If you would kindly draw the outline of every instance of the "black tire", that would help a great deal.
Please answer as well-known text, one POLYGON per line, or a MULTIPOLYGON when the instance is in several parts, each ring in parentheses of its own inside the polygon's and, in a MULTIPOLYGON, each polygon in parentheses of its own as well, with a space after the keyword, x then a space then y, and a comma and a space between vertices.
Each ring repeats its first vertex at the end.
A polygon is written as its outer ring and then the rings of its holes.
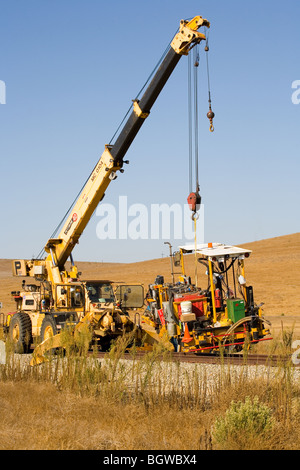
POLYGON ((42 323, 41 327, 40 338, 41 342, 42 342, 46 339, 57 334, 57 328, 56 323, 54 319, 51 315, 46 315, 43 320, 42 323))
POLYGON ((18 312, 13 315, 10 322, 9 327, 9 338, 13 345, 15 353, 24 354, 28 353, 30 349, 32 342, 32 323, 30 317, 27 313, 23 312, 18 312))
MULTIPOLYGON (((43 320, 42 322, 40 336, 40 341, 42 342, 47 339, 56 335, 58 332, 55 320, 54 319, 51 315, 46 315, 43 320)), ((55 355, 57 351, 57 348, 53 348, 48 351, 50 355, 55 355)))

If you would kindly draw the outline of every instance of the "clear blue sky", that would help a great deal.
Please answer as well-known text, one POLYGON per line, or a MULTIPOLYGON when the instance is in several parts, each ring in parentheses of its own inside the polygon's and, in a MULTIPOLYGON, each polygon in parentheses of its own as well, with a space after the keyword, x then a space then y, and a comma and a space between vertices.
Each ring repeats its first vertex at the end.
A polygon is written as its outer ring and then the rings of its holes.
MULTIPOLYGON (((180 19, 201 15, 210 21, 210 75, 213 107, 215 115, 215 133, 208 132, 206 75, 203 46, 200 53, 199 140, 199 177, 205 217, 205 240, 237 244, 299 232, 299 140, 300 106, 292 103, 292 82, 300 79, 299 57, 300 43, 300 3, 296 0, 275 1, 269 0, 245 2, 237 0, 182 1, 176 0, 113 1, 91 0, 1 0, 0 5, 0 40, 1 46, 0 79, 6 83, 6 104, 0 104, 1 207, 0 258, 28 258, 38 255, 85 181, 136 95, 178 28, 180 19)), ((104 202, 117 206, 119 197, 127 195, 129 204, 175 203, 184 204, 189 192, 188 179, 187 58, 183 57, 175 70, 126 156, 131 163, 108 189, 104 202)), ((100 218, 94 215, 74 252, 76 260, 129 262, 159 257, 169 252, 164 240, 99 240, 95 232, 100 218)), ((175 249, 178 242, 170 239, 175 249)))

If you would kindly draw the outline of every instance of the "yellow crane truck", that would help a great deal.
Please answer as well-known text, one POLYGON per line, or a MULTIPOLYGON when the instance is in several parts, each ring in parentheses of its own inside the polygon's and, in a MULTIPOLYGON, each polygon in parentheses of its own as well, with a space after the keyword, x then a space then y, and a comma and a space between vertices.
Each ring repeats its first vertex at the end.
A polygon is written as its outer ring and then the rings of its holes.
MULTIPOLYGON (((16 302, 16 311, 12 314, 7 315, 4 324, 17 352, 29 352, 35 338, 40 345, 36 347, 37 355, 41 355, 49 347, 60 346, 60 332, 67 325, 74 325, 74 330, 79 331, 86 324, 93 330, 93 340, 105 349, 116 336, 133 330, 135 325, 129 318, 127 308, 141 307, 144 299, 143 288, 139 286, 121 286, 117 292, 113 292, 112 283, 106 280, 92 281, 82 281, 72 258, 72 252, 98 204, 102 200, 109 185, 117 176, 117 172, 123 172, 123 165, 130 162, 124 160, 125 155, 168 79, 183 55, 187 55, 195 45, 206 39, 205 35, 197 30, 201 27, 210 27, 210 23, 199 15, 190 20, 181 20, 179 28, 170 45, 168 50, 141 98, 133 101, 133 109, 113 145, 106 145, 104 151, 89 177, 57 237, 49 239, 45 246, 45 258, 13 261, 13 276, 33 278, 34 282, 27 283, 24 279, 21 290, 12 293, 16 302), (65 267, 70 259, 70 268, 65 267)), ((138 329, 136 334, 144 338, 147 333, 138 329)), ((148 336, 149 341, 154 338, 148 336)))

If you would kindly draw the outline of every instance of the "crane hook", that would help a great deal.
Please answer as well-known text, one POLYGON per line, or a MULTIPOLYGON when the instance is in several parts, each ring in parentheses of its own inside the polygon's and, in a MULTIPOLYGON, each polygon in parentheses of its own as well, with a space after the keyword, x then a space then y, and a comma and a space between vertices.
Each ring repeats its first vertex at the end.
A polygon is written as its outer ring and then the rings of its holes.
POLYGON ((192 220, 196 220, 199 218, 199 214, 196 212, 200 209, 201 201, 201 197, 199 193, 199 189, 197 188, 196 192, 194 192, 190 193, 187 199, 188 204, 190 209, 193 213, 191 216, 192 220))
POLYGON ((210 122, 210 126, 209 128, 210 132, 213 132, 214 131, 213 120, 213 119, 215 115, 211 108, 211 105, 209 105, 209 110, 207 114, 207 116, 210 122))

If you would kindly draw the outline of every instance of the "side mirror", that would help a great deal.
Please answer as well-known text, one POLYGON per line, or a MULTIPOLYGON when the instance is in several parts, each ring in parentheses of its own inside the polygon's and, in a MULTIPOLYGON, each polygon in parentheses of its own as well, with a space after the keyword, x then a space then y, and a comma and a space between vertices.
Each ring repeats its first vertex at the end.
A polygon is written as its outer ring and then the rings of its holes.
POLYGON ((181 256, 180 252, 175 252, 173 255, 174 265, 176 266, 180 266, 181 264, 181 256))

